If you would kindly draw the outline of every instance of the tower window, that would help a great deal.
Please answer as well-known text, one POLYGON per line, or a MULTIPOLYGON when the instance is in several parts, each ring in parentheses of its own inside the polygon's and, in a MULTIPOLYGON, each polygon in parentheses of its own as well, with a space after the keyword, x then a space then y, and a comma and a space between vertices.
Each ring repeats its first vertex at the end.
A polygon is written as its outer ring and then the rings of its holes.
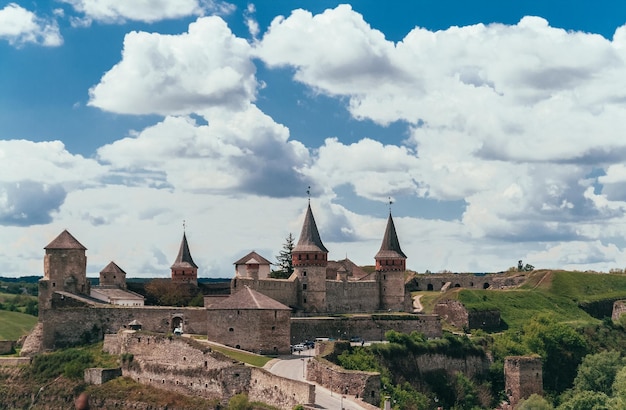
POLYGON ((303 271, 303 276, 306 276, 307 272, 305 271, 303 271))
POLYGON ((307 290, 307 284, 303 284, 303 290, 307 290))

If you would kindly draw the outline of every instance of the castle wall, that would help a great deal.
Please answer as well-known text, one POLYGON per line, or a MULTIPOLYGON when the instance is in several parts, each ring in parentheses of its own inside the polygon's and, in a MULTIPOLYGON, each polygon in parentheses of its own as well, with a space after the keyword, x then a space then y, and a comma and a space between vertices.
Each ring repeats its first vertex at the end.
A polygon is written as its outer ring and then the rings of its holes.
MULTIPOLYGON (((143 330, 169 334, 173 330, 172 323, 175 317, 180 317, 183 321, 183 330, 188 333, 207 334, 207 311, 203 308, 196 308, 154 307, 150 306, 138 307, 129 307, 106 305, 93 305, 89 307, 58 307, 54 309, 40 309, 40 318, 43 325, 43 332, 42 345, 43 349, 52 349, 89 342, 101 341, 106 333, 116 333, 119 329, 124 328, 133 320, 137 320, 143 325, 143 330)), ((68 301, 72 299, 66 297, 64 301, 68 301)))
POLYGON ((408 291, 441 291, 442 287, 447 283, 452 287, 459 287, 471 289, 504 289, 520 285, 526 279, 525 275, 521 274, 512 276, 505 274, 491 274, 477 275, 469 273, 461 273, 455 274, 450 273, 446 274, 417 274, 408 282, 408 291))
POLYGON ((122 372, 121 368, 89 368, 84 370, 84 381, 89 384, 99 385, 105 383, 118 377, 122 377, 122 372))
POLYGON ((348 318, 340 317, 291 318, 291 344, 299 343, 305 340, 313 340, 319 337, 339 339, 348 339, 353 336, 358 336, 366 340, 382 340, 386 331, 393 330, 404 333, 419 332, 430 338, 441 337, 442 333, 441 324, 437 315, 369 315, 348 318))
POLYGON ((381 310, 400 311, 405 311, 405 282, 404 271, 400 271, 394 272, 388 271, 386 272, 379 272, 378 274, 380 285, 380 298, 381 310))
POLYGON ((251 401, 261 401, 282 409, 292 409, 296 404, 314 403, 314 386, 309 384, 276 376, 262 369, 244 365, 213 351, 210 347, 199 342, 178 337, 165 337, 161 335, 152 335, 141 332, 125 332, 118 335, 122 353, 133 353, 133 361, 124 368, 124 375, 131 377, 138 382, 185 394, 219 399, 226 401, 235 394, 247 393, 251 401))
POLYGON ((324 359, 315 357, 307 361, 307 369, 306 376, 307 380, 317 383, 334 392, 345 395, 351 395, 361 399, 368 403, 376 405, 380 404, 380 391, 381 383, 380 374, 375 372, 367 372, 348 370, 342 368, 324 359))
POLYGON ((226 345, 262 354, 290 354, 290 339, 289 334, 290 310, 260 310, 256 309, 232 310, 208 310, 208 320, 207 333, 208 339, 226 345))
POLYGON ((379 284, 375 281, 360 281, 356 282, 348 281, 331 281, 326 281, 327 301, 327 313, 346 313, 369 312, 380 310, 379 284))
POLYGON ((236 290, 247 286, 254 290, 267 296, 287 306, 298 306, 298 285, 296 279, 277 279, 257 280, 249 278, 235 277, 231 282, 231 293, 235 293, 236 290))

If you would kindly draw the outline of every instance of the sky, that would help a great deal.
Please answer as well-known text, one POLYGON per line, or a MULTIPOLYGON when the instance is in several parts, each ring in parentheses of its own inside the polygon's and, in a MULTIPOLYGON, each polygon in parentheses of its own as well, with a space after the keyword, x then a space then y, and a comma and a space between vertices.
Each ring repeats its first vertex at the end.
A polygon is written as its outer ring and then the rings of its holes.
POLYGON ((519 259, 538 268, 605 271, 626 268, 626 3, 621 0, 597 1, 406 0, 352 2, 279 0, 252 2, 208 0, 31 0, 0 3, 0 276, 43 275, 44 247, 66 228, 87 248, 88 276, 96 276, 112 260, 133 277, 168 277, 185 230, 200 277, 233 277, 233 262, 254 250, 274 262, 289 233, 298 238, 309 199, 330 260, 348 258, 360 265, 373 265, 391 211, 408 268, 419 272, 499 272, 516 265, 519 259))

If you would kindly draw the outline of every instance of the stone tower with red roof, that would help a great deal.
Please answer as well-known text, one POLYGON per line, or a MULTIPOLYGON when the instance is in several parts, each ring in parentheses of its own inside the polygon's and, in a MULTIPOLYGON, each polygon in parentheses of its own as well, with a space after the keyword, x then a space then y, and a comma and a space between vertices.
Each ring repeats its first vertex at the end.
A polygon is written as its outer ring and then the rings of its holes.
POLYGON ((297 244, 292 251, 292 260, 295 274, 297 275, 300 282, 298 289, 298 302, 305 312, 322 312, 326 311, 326 272, 328 251, 321 240, 309 202, 300 236, 297 244))
POLYGON ((386 229, 380 249, 375 256, 376 266, 376 270, 379 276, 380 292, 380 305, 383 310, 402 311, 405 305, 405 286, 406 256, 401 249, 391 213, 389 213, 386 229))
POLYGON ((89 295, 90 291, 90 285, 86 277, 86 268, 87 260, 85 252, 87 249, 66 230, 65 230, 44 248, 46 252, 44 259, 44 276, 39 282, 39 301, 40 307, 49 308, 51 304, 52 294, 55 292, 66 292, 77 294, 89 295))
POLYGON ((198 267, 193 260, 189 248, 185 232, 184 231, 179 251, 175 261, 171 267, 171 279, 173 283, 187 283, 197 285, 197 271, 198 267))

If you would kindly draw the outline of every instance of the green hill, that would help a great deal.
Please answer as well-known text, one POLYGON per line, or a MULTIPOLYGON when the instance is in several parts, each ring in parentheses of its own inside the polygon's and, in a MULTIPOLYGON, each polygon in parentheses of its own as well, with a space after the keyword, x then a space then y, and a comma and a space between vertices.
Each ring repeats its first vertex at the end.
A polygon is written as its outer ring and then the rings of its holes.
POLYGON ((20 337, 30 332, 37 322, 38 318, 34 316, 18 312, 6 311, 0 310, 0 340, 16 340, 20 337))
POLYGON ((463 303, 468 309, 477 311, 493 309, 499 310, 503 321, 508 328, 519 328, 536 314, 549 312, 555 315, 557 320, 575 325, 598 322, 582 307, 606 300, 610 308, 613 300, 626 299, 626 274, 607 274, 561 271, 536 271, 528 274, 528 280, 518 288, 507 290, 473 290, 456 288, 438 296, 435 301, 443 299, 456 299, 463 303))

